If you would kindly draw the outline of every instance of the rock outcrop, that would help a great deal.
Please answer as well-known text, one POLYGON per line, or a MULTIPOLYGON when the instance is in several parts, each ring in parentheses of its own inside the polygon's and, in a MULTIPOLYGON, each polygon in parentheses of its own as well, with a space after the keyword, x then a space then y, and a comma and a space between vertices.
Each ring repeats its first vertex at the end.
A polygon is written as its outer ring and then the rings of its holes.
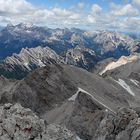
POLYGON ((34 114, 30 109, 26 109, 24 108, 19 104, 17 104, 13 105, 8 103, 2 106, 0 106, 0 140, 67 140, 78 140, 78 137, 75 135, 70 131, 63 126, 52 124, 48 125, 41 119, 34 114))
POLYGON ((120 110, 119 108, 117 115, 113 116, 115 115, 107 114, 106 116, 101 122, 98 129, 97 130, 95 134, 95 135, 92 140, 136 140, 140 139, 140 118, 138 118, 138 115, 134 110, 125 108, 121 108, 120 110))

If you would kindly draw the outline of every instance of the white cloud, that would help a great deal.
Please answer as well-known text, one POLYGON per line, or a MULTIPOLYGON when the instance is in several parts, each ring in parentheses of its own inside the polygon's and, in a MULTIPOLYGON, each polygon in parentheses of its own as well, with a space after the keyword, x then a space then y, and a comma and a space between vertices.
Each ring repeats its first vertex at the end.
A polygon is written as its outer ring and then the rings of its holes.
POLYGON ((136 28, 140 28, 140 16, 138 16, 139 12, 135 5, 140 6, 140 0, 132 0, 132 3, 130 3, 123 5, 119 5, 112 3, 110 9, 107 10, 109 11, 105 11, 102 7, 95 3, 91 5, 90 10, 88 8, 88 12, 86 9, 89 5, 85 3, 78 3, 73 7, 75 8, 63 8, 57 7, 47 8, 40 8, 30 3, 26 0, 0 0, 0 25, 4 25, 11 22, 14 24, 17 24, 23 22, 32 23, 45 26, 62 27, 83 27, 99 29, 117 29, 124 30, 122 29, 135 30, 136 28))
POLYGON ((139 11, 130 4, 122 5, 124 6, 120 5, 117 5, 113 3, 111 5, 111 9, 112 9, 111 13, 116 16, 129 16, 127 17, 132 16, 138 16, 139 12, 139 11))
POLYGON ((79 21, 80 15, 79 13, 68 9, 63 9, 58 7, 50 8, 52 9, 46 8, 39 8, 33 5, 25 0, 0 0, 0 6, 1 4, 0 13, 1 19, 0 17, 1 24, 5 24, 7 20, 7 23, 11 22, 10 21, 14 24, 17 24, 21 22, 31 22, 35 24, 47 25, 48 24, 58 24, 58 26, 63 24, 64 23, 68 23, 69 21, 69 25, 73 23, 72 22, 78 23, 79 21))
POLYGON ((92 7, 92 14, 100 14, 102 12, 102 8, 98 5, 97 4, 93 4, 92 7))
POLYGON ((132 0, 132 5, 133 3, 136 7, 140 7, 140 0, 132 0))
POLYGON ((78 4, 78 8, 83 9, 85 6, 86 5, 82 2, 81 2, 79 3, 78 4))
POLYGON ((97 23, 97 22, 96 18, 91 15, 88 15, 88 19, 89 23, 97 23))
POLYGON ((140 18, 134 17, 132 18, 126 18, 124 21, 125 28, 131 29, 132 30, 137 30, 135 31, 140 30, 140 18))
POLYGON ((8 13, 13 14, 20 14, 23 13, 21 14, 29 12, 33 10, 34 10, 34 8, 31 4, 24 0, 5 0, 7 1, 3 0, 0 0, 0 6, 1 4, 0 13, 3 14, 10 14, 8 13))

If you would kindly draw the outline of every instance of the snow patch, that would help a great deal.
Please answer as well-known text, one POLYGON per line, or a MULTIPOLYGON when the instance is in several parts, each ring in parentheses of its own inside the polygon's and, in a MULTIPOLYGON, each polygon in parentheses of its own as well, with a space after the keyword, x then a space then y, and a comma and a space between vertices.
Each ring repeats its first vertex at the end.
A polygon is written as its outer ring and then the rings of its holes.
POLYGON ((78 95, 79 91, 67 100, 71 101, 75 101, 78 95))
POLYGON ((38 65, 41 67, 47 66, 39 59, 38 61, 38 65))
POLYGON ((97 102, 105 108, 107 109, 105 111, 111 110, 110 111, 116 114, 116 112, 115 112, 110 108, 101 102, 88 92, 79 87, 78 86, 78 91, 75 93, 77 94, 75 94, 67 100, 71 101, 75 101, 79 93, 80 92, 84 93, 90 96, 93 100, 97 102))
POLYGON ((81 90, 81 88, 78 88, 77 92, 67 100, 71 101, 75 101, 78 95, 81 90))
POLYGON ((28 62, 25 62, 24 65, 27 66, 28 66, 28 62))
POLYGON ((113 110, 101 102, 88 92, 80 88, 79 87, 79 91, 80 91, 87 94, 87 95, 91 96, 93 100, 94 100, 103 106, 107 109, 116 114, 113 110))
POLYGON ((131 82, 137 86, 139 86, 139 81, 132 79, 130 79, 131 82))
POLYGON ((79 140, 83 140, 78 136, 76 136, 76 139, 79 140))
POLYGON ((129 86, 130 85, 126 85, 128 84, 124 81, 125 80, 119 79, 119 81, 115 81, 121 86, 128 92, 133 96, 135 96, 135 94, 131 89, 129 86))
POLYGON ((24 62, 23 66, 24 65, 28 70, 31 70, 29 66, 29 63, 28 62, 24 62))

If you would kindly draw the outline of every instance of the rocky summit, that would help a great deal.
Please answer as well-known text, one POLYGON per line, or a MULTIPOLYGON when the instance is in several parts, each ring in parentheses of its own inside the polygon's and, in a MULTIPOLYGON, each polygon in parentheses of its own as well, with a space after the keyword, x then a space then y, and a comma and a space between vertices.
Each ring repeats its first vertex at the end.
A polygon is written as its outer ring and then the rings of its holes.
POLYGON ((2 106, 0 106, 0 139, 3 140, 59 140, 78 140, 78 136, 77 136, 74 134, 64 126, 57 125, 53 124, 47 125, 44 120, 40 119, 35 115, 37 114, 33 113, 30 109, 23 108, 20 104, 11 105, 13 104, 5 104, 2 106))

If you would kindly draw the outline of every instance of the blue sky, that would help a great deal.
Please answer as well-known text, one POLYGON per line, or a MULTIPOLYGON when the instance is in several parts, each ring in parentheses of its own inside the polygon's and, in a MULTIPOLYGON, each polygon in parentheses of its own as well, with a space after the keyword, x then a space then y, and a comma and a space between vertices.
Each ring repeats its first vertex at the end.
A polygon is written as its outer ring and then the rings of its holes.
POLYGON ((53 6, 57 5, 64 8, 68 8, 77 4, 81 2, 84 3, 91 5, 95 3, 100 5, 101 6, 106 8, 107 7, 108 7, 109 2, 113 2, 117 4, 121 4, 126 3, 129 1, 121 0, 111 0, 113 1, 109 0, 29 0, 27 1, 37 5, 45 5, 49 7, 53 7, 53 6))
POLYGON ((74 27, 91 30, 112 30, 119 31, 136 32, 140 31, 140 0, 5 0, 0 0, 0 6, 1 4, 0 13, 0 25, 4 26, 5 25, 9 23, 16 24, 23 22, 26 23, 32 23, 41 26, 46 26, 54 28, 60 27, 61 28, 69 27, 68 28, 74 27))
POLYGON ((51 7, 58 6, 62 8, 69 8, 74 6, 78 4, 79 3, 84 3, 86 4, 88 8, 93 4, 97 4, 99 5, 106 10, 108 10, 109 6, 110 3, 113 2, 117 4, 121 4, 121 5, 126 3, 130 3, 132 1, 130 0, 28 0, 28 2, 30 2, 38 6, 40 5, 41 6, 51 7))

